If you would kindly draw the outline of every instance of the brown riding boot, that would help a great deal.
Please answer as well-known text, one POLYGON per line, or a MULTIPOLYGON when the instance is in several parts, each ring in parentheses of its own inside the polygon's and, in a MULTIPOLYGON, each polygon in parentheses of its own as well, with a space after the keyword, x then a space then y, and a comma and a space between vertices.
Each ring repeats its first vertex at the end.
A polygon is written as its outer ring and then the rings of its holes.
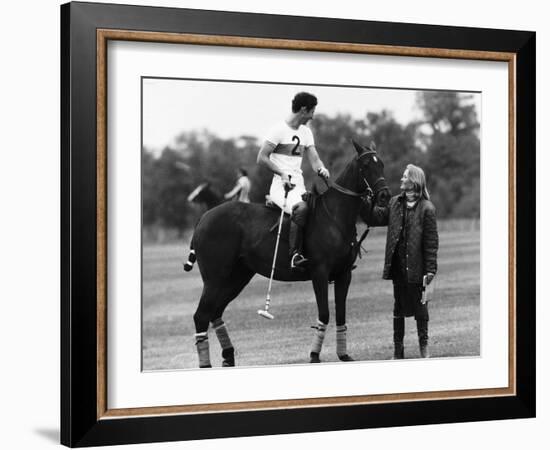
POLYGON ((423 319, 417 321, 417 331, 418 335, 419 343, 420 354, 421 358, 429 358, 430 356, 428 346, 428 321, 423 319))
POLYGON ((394 316, 393 323, 393 328, 394 336, 393 335, 394 342, 394 355, 393 359, 404 359, 404 346, 403 342, 405 329, 405 319, 402 317, 395 318, 394 316))
POLYGON ((394 343, 394 354, 393 359, 404 359, 404 345, 401 341, 401 343, 394 343))
POLYGON ((308 260, 303 255, 303 227, 299 225, 293 220, 290 221, 289 240, 289 246, 291 261, 290 265, 294 270, 294 268, 301 269, 307 264, 308 260))
POLYGON ((430 356, 427 343, 424 345, 420 345, 420 352, 421 358, 430 358, 430 356))

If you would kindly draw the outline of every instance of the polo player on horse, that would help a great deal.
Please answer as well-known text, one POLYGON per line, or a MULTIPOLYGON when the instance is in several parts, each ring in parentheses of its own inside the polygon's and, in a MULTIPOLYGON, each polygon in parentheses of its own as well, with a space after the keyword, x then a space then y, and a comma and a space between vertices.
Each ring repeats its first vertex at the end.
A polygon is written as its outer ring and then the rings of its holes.
POLYGON ((287 213, 292 215, 289 236, 291 268, 301 268, 308 262, 303 253, 303 232, 307 218, 307 204, 301 197, 306 191, 301 168, 303 155, 307 154, 310 163, 315 172, 325 179, 329 178, 330 174, 322 162, 315 147, 313 135, 310 129, 306 125, 313 117, 317 103, 317 98, 312 94, 305 92, 299 92, 292 101, 291 114, 287 119, 276 124, 269 132, 258 154, 257 162, 274 173, 269 194, 272 201, 287 213), (286 208, 284 206, 285 188, 292 188, 287 197, 286 208))

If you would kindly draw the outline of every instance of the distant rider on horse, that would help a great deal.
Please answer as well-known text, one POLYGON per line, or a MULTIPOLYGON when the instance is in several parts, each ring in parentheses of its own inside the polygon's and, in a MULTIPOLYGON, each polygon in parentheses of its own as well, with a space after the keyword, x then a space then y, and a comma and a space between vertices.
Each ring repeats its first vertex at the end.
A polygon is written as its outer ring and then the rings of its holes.
POLYGON ((224 195, 225 200, 233 199, 241 202, 250 203, 249 195, 251 184, 246 169, 242 168, 238 169, 237 177, 237 181, 233 189, 224 195))
POLYGON ((301 166, 304 153, 308 155, 309 162, 316 173, 327 180, 330 174, 321 160, 315 147, 313 135, 310 129, 305 126, 313 117, 317 103, 317 98, 312 94, 305 92, 299 92, 292 101, 292 112, 287 119, 276 124, 269 132, 258 154, 257 162, 274 173, 269 195, 272 201, 282 209, 284 204, 285 187, 294 187, 288 194, 285 212, 292 215, 289 238, 291 264, 291 268, 301 268, 308 262, 303 253, 303 230, 306 224, 307 216, 307 204, 301 197, 306 191, 301 166))

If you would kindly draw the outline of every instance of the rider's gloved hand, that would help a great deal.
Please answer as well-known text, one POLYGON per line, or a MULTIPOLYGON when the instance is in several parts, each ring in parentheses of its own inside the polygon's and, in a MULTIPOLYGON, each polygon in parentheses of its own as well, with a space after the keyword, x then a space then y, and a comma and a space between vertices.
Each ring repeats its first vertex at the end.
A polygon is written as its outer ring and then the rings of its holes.
POLYGON ((284 172, 281 176, 282 181, 285 187, 286 188, 290 190, 295 186, 291 183, 291 177, 289 174, 285 173, 284 172))
POLYGON ((327 179, 331 176, 330 175, 329 170, 324 167, 322 167, 318 169, 317 174, 321 177, 326 180, 327 179))

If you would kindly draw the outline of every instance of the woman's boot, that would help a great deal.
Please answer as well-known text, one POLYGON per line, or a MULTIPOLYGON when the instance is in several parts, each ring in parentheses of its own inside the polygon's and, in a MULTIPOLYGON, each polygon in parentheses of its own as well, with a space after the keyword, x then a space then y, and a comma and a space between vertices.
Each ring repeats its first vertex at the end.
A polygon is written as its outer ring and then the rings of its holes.
POLYGON ((428 347, 428 321, 423 319, 420 320, 417 320, 417 331, 418 335, 420 352, 421 358, 430 358, 428 347))
POLYGON ((393 323, 393 330, 394 336, 393 334, 394 346, 394 355, 393 359, 404 359, 404 345, 403 343, 405 327, 405 321, 404 317, 395 318, 394 316, 393 323))

